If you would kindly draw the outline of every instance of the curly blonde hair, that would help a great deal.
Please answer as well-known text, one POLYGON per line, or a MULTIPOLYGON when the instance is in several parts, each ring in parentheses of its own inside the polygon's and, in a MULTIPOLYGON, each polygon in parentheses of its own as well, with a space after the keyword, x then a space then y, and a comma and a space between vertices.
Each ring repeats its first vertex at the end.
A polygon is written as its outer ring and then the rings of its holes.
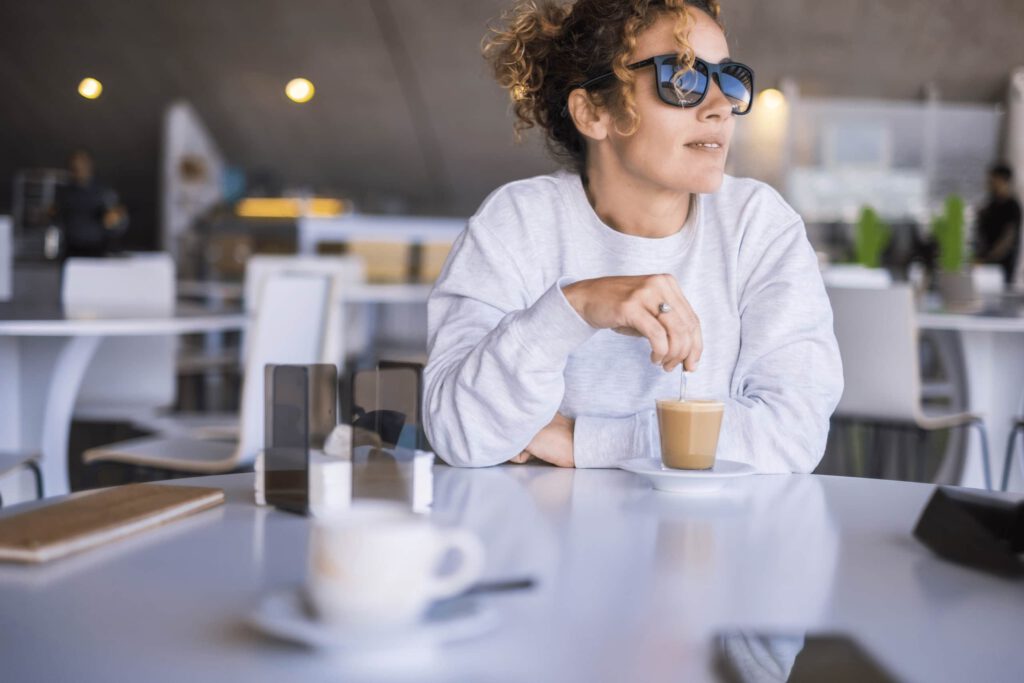
POLYGON ((636 131, 639 122, 634 93, 635 73, 627 68, 639 35, 665 14, 673 17, 680 70, 691 69, 695 55, 687 37, 693 22, 686 8, 691 7, 704 12, 721 26, 719 0, 578 0, 568 3, 551 0, 522 0, 502 15, 502 26, 490 28, 482 43, 484 57, 490 64, 498 83, 509 92, 516 121, 514 126, 518 140, 527 129, 538 127, 544 131, 549 150, 558 158, 567 160, 581 174, 586 162, 586 143, 565 111, 568 95, 577 85, 601 73, 612 71, 615 76, 587 90, 593 102, 610 108, 616 115, 618 132, 628 135, 636 131))

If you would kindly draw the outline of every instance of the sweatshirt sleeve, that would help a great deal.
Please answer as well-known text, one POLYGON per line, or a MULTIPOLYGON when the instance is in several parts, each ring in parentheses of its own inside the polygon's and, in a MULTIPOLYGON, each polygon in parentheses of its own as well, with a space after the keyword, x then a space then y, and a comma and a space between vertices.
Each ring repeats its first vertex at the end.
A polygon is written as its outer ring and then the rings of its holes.
POLYGON ((739 253, 741 342, 722 425, 718 450, 751 463, 762 473, 811 472, 824 454, 830 418, 843 391, 843 376, 839 349, 833 332, 832 311, 802 220, 796 220, 766 242, 760 241, 739 253))
POLYGON ((619 463, 632 458, 643 457, 660 458, 660 451, 656 412, 652 409, 621 417, 593 416, 576 416, 573 439, 573 453, 576 468, 604 468, 617 467, 619 463))
POLYGON ((472 220, 456 243, 428 303, 428 363, 424 373, 424 421, 427 435, 437 454, 449 464, 461 466, 487 466, 501 463, 520 453, 557 412, 564 395, 564 371, 569 355, 596 332, 572 308, 561 290, 571 280, 557 280, 532 302, 523 293, 531 291, 511 253, 492 231, 472 220))

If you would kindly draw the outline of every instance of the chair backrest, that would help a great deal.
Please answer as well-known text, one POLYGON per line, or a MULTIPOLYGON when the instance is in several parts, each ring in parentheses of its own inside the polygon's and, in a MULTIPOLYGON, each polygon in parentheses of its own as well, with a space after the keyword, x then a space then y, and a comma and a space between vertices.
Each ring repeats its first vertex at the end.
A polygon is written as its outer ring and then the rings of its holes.
POLYGON ((328 276, 331 282, 331 303, 324 331, 325 335, 320 362, 333 363, 342 371, 347 354, 363 350, 367 343, 367 323, 361 307, 344 303, 344 291, 346 287, 366 282, 365 267, 361 258, 354 256, 301 256, 257 255, 250 258, 246 265, 244 289, 244 307, 251 313, 259 308, 268 278, 280 274, 318 274, 328 276))
POLYGON ((411 362, 380 361, 376 367, 352 372, 350 381, 351 394, 342 400, 342 421, 357 428, 375 432, 386 447, 429 450, 422 424, 422 382, 423 364, 411 362))
POLYGON ((888 270, 880 268, 870 268, 857 264, 829 264, 822 271, 822 277, 826 287, 869 288, 888 288, 892 283, 892 276, 888 270))
POLYGON ((264 369, 267 364, 310 364, 320 362, 324 340, 324 331, 331 299, 331 279, 328 275, 283 273, 269 276, 263 285, 259 305, 247 332, 250 341, 242 385, 240 438, 235 457, 237 466, 251 463, 264 441, 264 369))
POLYGON ((909 285, 895 285, 886 289, 847 287, 831 287, 827 289, 833 311, 835 333, 842 357, 845 389, 836 411, 839 416, 868 418, 883 421, 913 422, 920 413, 921 385, 918 352, 918 336, 913 291, 909 285))
POLYGON ((61 294, 62 305, 69 313, 85 315, 169 315, 173 313, 175 302, 175 264, 168 253, 135 253, 126 257, 104 258, 68 258, 64 265, 61 294))
MULTIPOLYGON (((101 342, 84 376, 76 402, 77 414, 132 415, 173 405, 176 397, 176 362, 179 339, 171 334, 148 337, 107 338, 101 342)), ((175 264, 168 253, 140 253, 118 258, 69 258, 64 266, 61 295, 65 311, 72 315, 161 317, 173 315, 175 304, 175 264)))

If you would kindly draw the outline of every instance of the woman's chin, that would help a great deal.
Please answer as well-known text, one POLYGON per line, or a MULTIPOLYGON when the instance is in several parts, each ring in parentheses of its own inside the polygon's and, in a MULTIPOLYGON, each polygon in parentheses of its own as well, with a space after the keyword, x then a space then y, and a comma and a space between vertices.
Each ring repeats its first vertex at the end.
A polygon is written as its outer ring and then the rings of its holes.
POLYGON ((685 181, 678 184, 681 191, 698 194, 708 194, 716 192, 721 186, 724 179, 724 171, 720 169, 712 169, 703 173, 695 174, 689 174, 685 181))

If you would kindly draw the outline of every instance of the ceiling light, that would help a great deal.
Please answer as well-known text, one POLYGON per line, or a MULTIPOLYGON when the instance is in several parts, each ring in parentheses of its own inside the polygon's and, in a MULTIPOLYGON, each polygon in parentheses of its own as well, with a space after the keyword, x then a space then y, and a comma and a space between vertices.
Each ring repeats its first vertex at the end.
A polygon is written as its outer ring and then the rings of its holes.
POLYGON ((78 86, 78 93, 83 97, 90 100, 98 98, 101 94, 103 89, 101 82, 94 78, 90 77, 83 78, 78 86))
POLYGON ((758 97, 758 105, 767 109, 778 109, 783 107, 786 103, 785 95, 779 90, 774 88, 769 88, 762 91, 758 97))
POLYGON ((285 92, 288 98, 297 103, 305 103, 312 99, 315 93, 315 89, 312 83, 308 80, 304 78, 295 78, 288 82, 285 89, 285 92))

